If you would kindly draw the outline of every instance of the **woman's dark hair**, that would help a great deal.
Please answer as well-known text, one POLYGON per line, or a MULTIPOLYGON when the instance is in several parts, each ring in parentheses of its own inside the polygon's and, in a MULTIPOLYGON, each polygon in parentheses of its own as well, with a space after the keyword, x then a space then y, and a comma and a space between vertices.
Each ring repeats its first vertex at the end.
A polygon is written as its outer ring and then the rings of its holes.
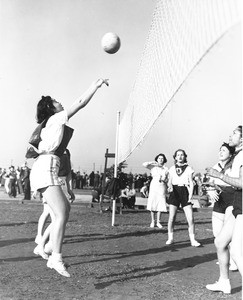
POLYGON ((53 104, 53 99, 49 96, 42 96, 41 100, 38 102, 37 107, 36 119, 38 124, 42 123, 44 120, 55 114, 55 108, 53 104))
POLYGON ((156 154, 155 161, 157 162, 159 156, 162 156, 165 164, 167 161, 167 159, 165 155, 161 153, 157 155, 156 154))
POLYGON ((181 149, 177 149, 179 150, 176 150, 173 156, 174 160, 176 159, 177 152, 180 152, 178 151, 183 152, 185 159, 184 158, 184 163, 187 163, 187 155, 185 151, 186 150, 181 149))
POLYGON ((229 151, 231 155, 234 154, 235 150, 235 147, 230 146, 229 144, 224 142, 221 146, 220 149, 223 147, 226 147, 229 151))
POLYGON ((236 130, 238 130, 241 134, 242 137, 242 125, 238 125, 240 126, 237 126, 236 130))

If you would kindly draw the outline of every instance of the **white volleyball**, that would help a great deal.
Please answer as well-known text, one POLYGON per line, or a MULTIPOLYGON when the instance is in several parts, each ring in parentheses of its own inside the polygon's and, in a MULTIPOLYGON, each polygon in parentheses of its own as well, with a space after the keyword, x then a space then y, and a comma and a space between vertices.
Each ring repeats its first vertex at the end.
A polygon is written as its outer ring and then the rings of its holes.
POLYGON ((101 44, 104 51, 110 54, 112 54, 116 53, 119 49, 121 44, 119 36, 117 34, 110 32, 108 33, 107 33, 102 37, 101 44))

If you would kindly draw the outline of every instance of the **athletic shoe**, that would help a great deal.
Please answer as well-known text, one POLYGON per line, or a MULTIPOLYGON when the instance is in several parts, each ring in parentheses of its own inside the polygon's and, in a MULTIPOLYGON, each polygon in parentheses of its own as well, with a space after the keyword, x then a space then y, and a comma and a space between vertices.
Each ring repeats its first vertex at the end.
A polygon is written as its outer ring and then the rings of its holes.
POLYGON ((59 274, 65 277, 70 277, 70 274, 68 273, 64 263, 62 260, 53 261, 52 256, 50 256, 47 263, 47 267, 51 269, 55 269, 59 274))
POLYGON ((156 224, 158 228, 162 228, 163 227, 158 221, 157 224, 156 224))
POLYGON ((201 245, 201 244, 195 240, 193 241, 191 241, 191 246, 196 247, 202 246, 201 245))
POLYGON ((41 246, 38 245, 34 248, 33 253, 36 255, 38 255, 42 257, 43 259, 48 260, 49 256, 48 255, 41 246))
POLYGON ((152 228, 156 227, 155 226, 153 222, 150 224, 151 229, 152 228))
POLYGON ((174 244, 173 243, 173 239, 169 239, 166 241, 166 245, 174 244))
POLYGON ((237 265, 236 264, 231 262, 230 267, 229 265, 229 270, 232 271, 237 271, 238 269, 237 265))
POLYGON ((230 294, 231 292, 231 288, 230 281, 228 280, 222 280, 224 281, 220 280, 222 281, 217 281, 213 284, 210 284, 206 285, 206 287, 208 290, 215 291, 221 291, 226 294, 230 294))

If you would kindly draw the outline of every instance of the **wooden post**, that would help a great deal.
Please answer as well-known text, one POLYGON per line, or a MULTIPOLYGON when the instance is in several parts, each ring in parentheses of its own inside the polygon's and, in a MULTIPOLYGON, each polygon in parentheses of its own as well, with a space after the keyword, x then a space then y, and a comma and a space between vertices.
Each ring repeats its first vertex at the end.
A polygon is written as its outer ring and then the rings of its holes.
POLYGON ((105 186, 106 180, 106 173, 107 165, 108 153, 108 149, 106 149, 105 157, 105 161, 104 172, 102 180, 102 192, 100 198, 100 212, 102 212, 102 208, 104 197, 105 186))

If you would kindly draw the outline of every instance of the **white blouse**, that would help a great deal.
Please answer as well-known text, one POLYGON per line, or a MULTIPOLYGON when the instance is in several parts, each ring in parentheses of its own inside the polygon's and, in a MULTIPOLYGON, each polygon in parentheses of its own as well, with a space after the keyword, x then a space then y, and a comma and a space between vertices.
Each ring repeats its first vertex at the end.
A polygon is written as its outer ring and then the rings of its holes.
POLYGON ((46 126, 42 129, 41 134, 41 141, 38 148, 39 149, 39 153, 52 153, 57 149, 60 144, 62 140, 64 130, 64 126, 68 121, 67 111, 63 109, 63 111, 56 113, 48 119, 46 126))
POLYGON ((165 181, 167 177, 168 172, 168 168, 165 166, 162 167, 156 166, 152 168, 151 171, 152 178, 158 180, 158 181, 160 180, 165 181))

